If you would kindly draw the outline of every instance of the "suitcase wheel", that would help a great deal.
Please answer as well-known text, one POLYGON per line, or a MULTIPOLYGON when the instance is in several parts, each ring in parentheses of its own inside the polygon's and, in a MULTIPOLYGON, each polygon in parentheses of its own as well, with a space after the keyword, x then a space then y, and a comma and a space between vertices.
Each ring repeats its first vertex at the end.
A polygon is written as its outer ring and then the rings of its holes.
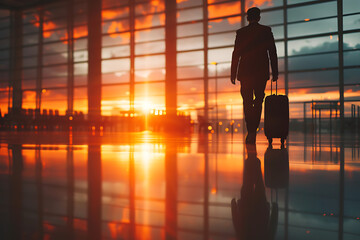
POLYGON ((273 144, 272 143, 273 138, 272 140, 272 138, 268 138, 269 145, 273 144))

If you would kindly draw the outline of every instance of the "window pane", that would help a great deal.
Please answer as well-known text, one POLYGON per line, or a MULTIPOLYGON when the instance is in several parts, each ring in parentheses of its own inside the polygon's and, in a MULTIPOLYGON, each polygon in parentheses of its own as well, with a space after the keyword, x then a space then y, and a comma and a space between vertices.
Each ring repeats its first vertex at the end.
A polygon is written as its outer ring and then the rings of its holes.
POLYGON ((129 45, 125 45, 123 46, 114 47, 106 48, 102 48, 102 58, 105 59, 120 57, 128 57, 130 54, 130 47, 129 45))
POLYGON ((191 38, 178 39, 177 42, 177 50, 180 51, 184 50, 199 49, 203 48, 203 45, 204 41, 203 37, 193 37, 191 38))
POLYGON ((230 17, 232 18, 228 18, 219 20, 209 21, 208 25, 208 29, 209 33, 223 32, 226 31, 234 31, 234 35, 235 33, 235 31, 240 28, 241 18, 242 17, 230 17))
POLYGON ((135 59, 135 68, 138 69, 143 69, 160 68, 164 68, 165 66, 165 56, 163 55, 158 55, 156 56, 137 57, 135 59))
POLYGON ((153 70, 136 70, 135 73, 135 82, 145 82, 154 81, 165 80, 165 69, 157 69, 153 70))
POLYGON ((42 87, 44 88, 57 87, 66 87, 67 85, 67 78, 62 77, 60 78, 49 78, 43 79, 42 83, 42 87))
POLYGON ((337 70, 333 70, 329 71, 316 71, 312 72, 296 73, 290 73, 289 76, 289 86, 290 88, 301 87, 306 87, 326 85, 336 85, 340 82, 338 82, 339 74, 337 70))
POLYGON ((192 9, 182 10, 178 11, 177 18, 177 22, 185 22, 190 21, 199 20, 203 18, 203 12, 201 8, 194 8, 196 9, 192 9))
POLYGON ((196 35, 203 34, 203 24, 201 23, 193 23, 191 24, 186 24, 177 26, 177 37, 182 37, 196 35))
POLYGON ((297 21, 301 21, 305 19, 310 19, 326 17, 331 16, 336 16, 337 14, 337 4, 335 0, 331 2, 316 4, 312 4, 312 5, 293 8, 289 8, 287 17, 289 22, 297 21))
POLYGON ((155 53, 161 53, 165 52, 165 42, 163 41, 158 41, 160 42, 140 43, 136 44, 135 49, 135 54, 138 55, 148 54, 155 53))
POLYGON ((338 36, 336 35, 331 35, 328 37, 311 38, 298 40, 290 41, 288 43, 288 52, 289 56, 294 55, 308 54, 326 52, 333 51, 337 51, 338 49, 338 39, 337 41, 338 36))
POLYGON ((135 22, 135 29, 146 28, 154 27, 157 26, 161 26, 165 25, 165 14, 156 14, 152 15, 148 15, 141 17, 136 17, 135 22))
POLYGON ((135 33, 135 42, 145 42, 150 41, 161 40, 165 39, 165 33, 164 28, 159 28, 161 29, 153 29, 149 30, 137 31, 135 33))
POLYGON ((178 81, 177 84, 177 93, 180 94, 190 94, 201 93, 205 92, 203 90, 204 84, 202 80, 192 80, 190 81, 178 81))
POLYGON ((241 9, 240 6, 240 2, 238 1, 236 2, 231 2, 222 4, 210 5, 208 7, 208 18, 215 18, 232 15, 240 14, 241 9))
POLYGON ((102 73, 106 73, 120 71, 129 71, 130 69, 130 60, 128 59, 116 59, 112 60, 103 60, 102 63, 102 73))
POLYGON ((122 83, 128 83, 130 78, 129 74, 130 73, 125 71, 123 72, 118 72, 106 74, 102 74, 102 84, 122 83))
POLYGON ((181 67, 177 68, 177 78, 181 79, 182 78, 199 78, 203 77, 204 73, 204 69, 203 66, 199 67, 193 66, 195 67, 181 67))
POLYGON ((235 32, 233 33, 217 34, 213 35, 209 35, 208 43, 209 47, 217 47, 221 46, 234 45, 235 37, 235 32))
POLYGON ((289 61, 289 70, 294 70, 313 69, 324 68, 337 67, 338 65, 338 54, 336 53, 332 53, 330 54, 322 54, 310 56, 308 56, 292 57, 288 59, 289 61))
POLYGON ((330 32, 337 32, 337 21, 336 17, 331 19, 320 20, 312 21, 305 21, 301 23, 291 24, 288 25, 288 37, 304 36, 302 35, 318 34, 330 32))
POLYGON ((204 58, 203 51, 197 51, 193 52, 183 53, 178 53, 177 56, 177 65, 180 66, 186 66, 195 65, 199 65, 204 63, 204 58))

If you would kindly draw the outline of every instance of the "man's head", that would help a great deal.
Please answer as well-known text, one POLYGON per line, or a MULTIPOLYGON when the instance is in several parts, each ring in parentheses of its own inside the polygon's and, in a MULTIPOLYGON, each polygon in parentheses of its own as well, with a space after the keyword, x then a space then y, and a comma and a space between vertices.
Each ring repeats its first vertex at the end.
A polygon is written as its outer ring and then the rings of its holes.
POLYGON ((258 22, 260 19, 260 9, 256 7, 254 7, 249 9, 248 8, 247 15, 247 20, 250 22, 258 22))

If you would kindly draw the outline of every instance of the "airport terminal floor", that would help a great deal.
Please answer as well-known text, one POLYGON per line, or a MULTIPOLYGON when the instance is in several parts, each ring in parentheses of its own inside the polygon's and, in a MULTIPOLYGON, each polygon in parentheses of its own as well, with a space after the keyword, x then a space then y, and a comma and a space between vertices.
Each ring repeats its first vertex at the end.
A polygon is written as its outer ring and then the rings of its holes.
POLYGON ((285 146, 281 147, 279 139, 274 140, 273 146, 269 147, 263 132, 259 133, 256 146, 244 144, 244 136, 240 134, 184 135, 158 134, 149 132, 135 133, 117 133, 1 132, 0 139, 0 239, 244 239, 283 239, 300 240, 304 239, 351 240, 360 239, 360 157, 359 134, 328 134, 314 135, 309 133, 291 132, 285 146))

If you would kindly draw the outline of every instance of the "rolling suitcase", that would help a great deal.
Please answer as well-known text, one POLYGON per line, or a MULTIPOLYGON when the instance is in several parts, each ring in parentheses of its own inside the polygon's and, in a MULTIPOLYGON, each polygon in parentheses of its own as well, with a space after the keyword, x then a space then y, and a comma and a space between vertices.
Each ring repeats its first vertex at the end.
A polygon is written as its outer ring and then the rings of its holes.
POLYGON ((270 144, 272 144, 273 138, 280 138, 283 145, 287 137, 289 130, 289 101, 287 95, 277 95, 277 80, 276 83, 276 93, 272 95, 272 81, 271 84, 271 95, 265 98, 265 118, 264 122, 265 128, 265 134, 270 144))

